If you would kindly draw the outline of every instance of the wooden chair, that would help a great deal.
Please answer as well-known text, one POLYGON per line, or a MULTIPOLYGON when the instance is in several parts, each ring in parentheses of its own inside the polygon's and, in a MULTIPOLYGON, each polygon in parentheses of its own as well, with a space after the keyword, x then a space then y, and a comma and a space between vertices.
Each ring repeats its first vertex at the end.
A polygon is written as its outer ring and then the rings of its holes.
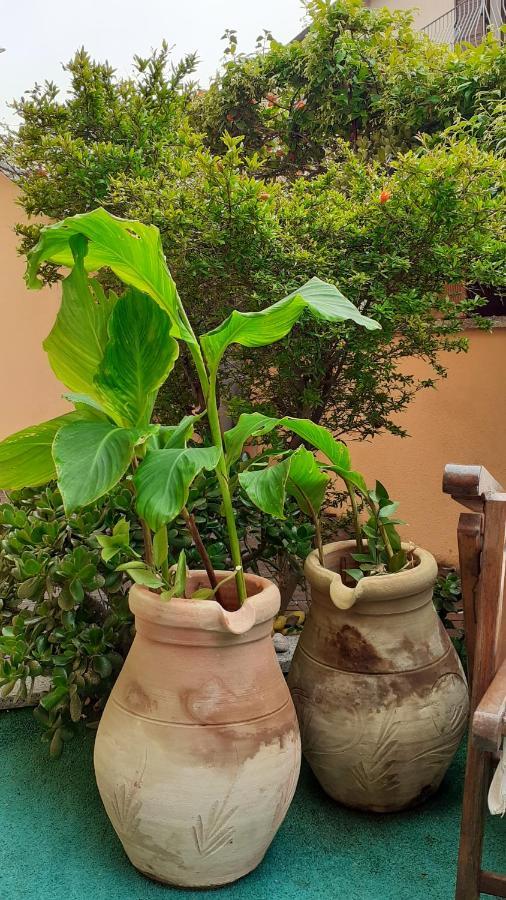
POLYGON ((504 598, 506 521, 506 492, 483 467, 447 465, 444 472, 443 491, 472 512, 461 513, 458 526, 458 539, 466 640, 469 664, 468 671, 471 693, 470 721, 455 899, 460 900, 478 900, 481 892, 506 898, 506 876, 481 869, 487 795, 496 754, 506 733, 506 614, 503 610, 504 598))

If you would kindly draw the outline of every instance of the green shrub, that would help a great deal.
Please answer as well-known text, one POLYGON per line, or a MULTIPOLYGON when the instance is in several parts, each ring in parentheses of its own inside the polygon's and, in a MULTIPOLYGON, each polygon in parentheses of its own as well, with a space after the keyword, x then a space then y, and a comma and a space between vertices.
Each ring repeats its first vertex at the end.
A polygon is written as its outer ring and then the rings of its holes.
POLYGON ((436 610, 445 628, 450 632, 452 640, 464 667, 467 668, 467 656, 464 630, 448 615, 457 614, 462 615, 462 599, 460 577, 457 571, 451 570, 445 574, 439 575, 435 583, 433 599, 436 610))
POLYGON ((131 492, 123 485, 107 498, 66 519, 58 490, 50 486, 42 489, 27 489, 12 494, 12 502, 0 506, 1 553, 0 558, 0 595, 2 630, 0 638, 0 682, 3 696, 9 695, 19 679, 21 699, 29 695, 36 675, 50 678, 51 690, 42 699, 35 713, 54 756, 60 754, 64 740, 72 736, 78 722, 94 723, 98 717, 128 650, 133 636, 132 621, 127 602, 127 583, 123 575, 115 571, 115 564, 103 563, 95 534, 109 531, 119 512, 132 522, 132 541, 140 547, 141 533, 133 517, 131 492))
MULTIPOLYGON (((80 724, 95 727, 133 638, 133 618, 128 607, 127 595, 130 583, 125 573, 114 571, 129 556, 120 554, 108 563, 103 561, 97 535, 111 534, 113 526, 121 516, 130 524, 130 543, 139 553, 142 548, 142 533, 133 509, 132 494, 125 483, 102 500, 66 518, 59 491, 53 486, 12 492, 11 501, 0 506, 0 692, 7 697, 18 683, 20 700, 30 695, 35 677, 44 676, 50 680, 50 691, 34 710, 52 754, 57 756, 80 724)), ((311 549, 314 528, 294 505, 287 509, 287 519, 278 522, 262 514, 243 496, 236 505, 236 516, 248 568, 276 577, 282 593, 293 590, 294 580, 301 579, 303 561, 311 549)), ((193 483, 188 505, 197 522, 215 569, 230 568, 218 488, 214 474, 204 473, 193 483)), ((170 563, 176 562, 180 550, 184 548, 190 569, 202 566, 183 520, 178 518, 169 531, 170 563)))
POLYGON ((453 49, 432 42, 422 33, 412 30, 412 11, 367 10, 361 0, 311 0, 308 5, 309 25, 304 38, 284 45, 272 39, 263 41, 252 55, 238 53, 236 32, 228 32, 227 62, 208 91, 197 98, 195 117, 215 153, 219 151, 222 134, 244 135, 246 152, 258 151, 265 156, 265 165, 270 174, 292 177, 298 170, 316 172, 325 165, 324 160, 336 137, 384 161, 417 145, 418 134, 438 135, 460 118, 473 118, 482 93, 506 88, 506 55, 503 44, 490 35, 476 47, 467 45, 453 49))
MULTIPOLYGON (((230 307, 254 312, 318 272, 383 325, 375 335, 353 334, 304 320, 283 343, 252 356, 244 349, 229 356, 222 391, 223 411, 248 409, 261 397, 266 412, 286 413, 327 423, 338 436, 367 437, 383 431, 402 433, 397 419, 416 393, 446 374, 443 352, 465 350, 462 322, 477 304, 449 301, 442 290, 447 283, 502 285, 505 279, 502 243, 504 163, 488 151, 503 146, 488 100, 504 88, 506 47, 490 38, 478 47, 451 51, 434 45, 411 29, 409 14, 367 10, 356 0, 347 4, 320 2, 309 5, 314 22, 304 40, 283 46, 274 42, 248 59, 235 53, 208 92, 198 92, 185 81, 195 61, 188 57, 171 72, 167 46, 147 59, 136 59, 132 77, 122 78, 81 50, 69 64, 70 92, 64 99, 52 84, 29 91, 15 106, 21 123, 4 141, 3 154, 21 169, 21 200, 27 214, 59 218, 93 209, 99 203, 112 213, 157 225, 178 290, 198 331, 215 327, 230 307), (406 359, 426 360, 427 377, 415 377, 406 359), (450 136, 441 131, 457 119, 460 130, 450 136), (280 105, 265 99, 271 90, 280 92, 280 105), (431 136, 420 141, 417 133, 425 131, 431 136), (304 95, 305 107, 294 109, 304 95)), ((156 412, 160 421, 171 421, 202 400, 184 347, 173 374, 160 396, 156 412)), ((39 226, 33 222, 19 227, 25 251, 37 240, 39 226)), ((59 277, 55 267, 44 269, 47 281, 59 277)))

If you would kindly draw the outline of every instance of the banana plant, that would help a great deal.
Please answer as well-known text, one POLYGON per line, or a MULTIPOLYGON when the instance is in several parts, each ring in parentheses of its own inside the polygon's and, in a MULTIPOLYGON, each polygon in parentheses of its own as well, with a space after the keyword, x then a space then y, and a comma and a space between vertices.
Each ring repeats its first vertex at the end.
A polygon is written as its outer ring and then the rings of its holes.
MULTIPOLYGON (((118 218, 99 208, 91 212, 71 217, 43 229, 38 243, 29 254, 26 279, 29 288, 40 288, 39 267, 46 262, 71 270, 62 281, 62 302, 53 327, 44 344, 50 365, 68 392, 64 395, 75 408, 67 414, 19 432, 0 443, 0 487, 7 490, 40 485, 56 477, 68 515, 107 494, 126 474, 134 492, 144 535, 144 561, 133 560, 128 573, 166 595, 181 587, 182 564, 176 572, 167 572, 166 526, 182 513, 186 519, 207 570, 213 592, 217 589, 216 577, 186 506, 191 483, 202 470, 215 470, 220 488, 239 605, 247 598, 238 534, 233 514, 230 469, 248 438, 270 431, 269 421, 256 412, 242 417, 234 427, 223 435, 218 414, 218 379, 220 363, 230 345, 260 347, 283 339, 305 312, 320 320, 337 323, 348 320, 371 331, 381 326, 361 313, 336 287, 315 277, 262 311, 245 313, 235 309, 216 329, 196 337, 165 260, 157 227, 118 218), (180 342, 187 344, 205 401, 205 409, 173 426, 161 426, 150 421, 157 393, 178 358, 180 342), (124 293, 105 292, 93 274, 108 267, 125 287, 124 293), (195 439, 194 428, 206 417, 212 445, 208 446, 195 439)), ((303 510, 317 519, 329 475, 317 465, 313 454, 302 446, 262 473, 253 467, 241 474, 240 483, 261 510, 282 517, 285 495, 295 496, 303 510)), ((292 419, 289 427, 306 441, 310 423, 292 419)))
POLYGON ((266 468, 261 459, 257 470, 254 457, 250 466, 239 475, 240 483, 252 501, 265 512, 280 516, 287 496, 295 497, 300 507, 314 522, 318 554, 321 565, 325 565, 324 553, 318 516, 330 472, 342 479, 349 495, 356 542, 356 552, 351 555, 359 566, 345 570, 356 582, 366 575, 400 571, 413 563, 412 555, 403 547, 396 526, 404 523, 395 517, 398 503, 391 500, 385 487, 378 480, 373 490, 369 490, 363 475, 353 469, 348 447, 324 427, 308 420, 290 417, 274 418, 257 413, 241 414, 236 426, 225 434, 226 457, 229 465, 241 457, 246 442, 280 428, 290 431, 319 453, 317 461, 303 445, 287 457, 281 452, 279 461, 266 468), (370 515, 365 523, 360 520, 358 497, 370 515))

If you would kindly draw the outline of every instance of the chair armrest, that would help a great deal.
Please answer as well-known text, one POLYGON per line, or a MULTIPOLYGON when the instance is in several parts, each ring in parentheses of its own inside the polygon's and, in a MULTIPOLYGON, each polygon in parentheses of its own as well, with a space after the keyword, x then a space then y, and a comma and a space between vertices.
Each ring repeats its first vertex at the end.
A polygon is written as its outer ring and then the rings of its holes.
POLYGON ((503 735, 506 731, 506 659, 499 668, 490 685, 476 709, 473 717, 472 726, 473 741, 479 749, 491 752, 495 752, 499 749, 503 735))

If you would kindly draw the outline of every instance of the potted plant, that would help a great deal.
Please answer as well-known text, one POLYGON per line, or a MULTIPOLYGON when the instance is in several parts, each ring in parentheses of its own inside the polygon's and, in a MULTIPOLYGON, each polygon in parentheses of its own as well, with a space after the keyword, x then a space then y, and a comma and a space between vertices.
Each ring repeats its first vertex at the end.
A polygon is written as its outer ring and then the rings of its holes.
MULTIPOLYGON (((464 733, 468 708, 467 686, 459 658, 434 608, 432 596, 437 574, 437 562, 427 551, 401 541, 396 526, 401 523, 396 517, 397 505, 379 482, 370 491, 362 475, 352 469, 349 450, 323 427, 310 422, 285 418, 262 423, 263 431, 281 425, 292 430, 326 457, 318 464, 322 475, 332 472, 342 478, 350 497, 355 539, 323 545, 317 521, 317 510, 313 510, 318 546, 306 559, 305 573, 311 587, 312 602, 310 612, 294 656, 288 680, 298 715, 304 754, 324 789, 335 799, 347 805, 379 812, 400 810, 421 802, 438 788, 464 733), (368 514, 365 522, 360 521, 360 499, 368 514)), ((246 472, 240 477, 251 498, 261 503, 267 484, 273 484, 291 464, 289 459, 258 473, 246 472)))
MULTIPOLYGON (((151 878, 184 886, 216 886, 242 877, 260 862, 287 810, 296 785, 301 755, 295 710, 276 661, 271 639, 272 623, 279 606, 279 591, 269 580, 243 572, 240 544, 232 507, 231 466, 251 434, 262 432, 258 418, 241 421, 223 436, 218 415, 218 368, 229 345, 261 346, 283 338, 304 312, 327 321, 351 320, 370 329, 378 325, 364 316, 333 286, 314 278, 278 303, 253 314, 234 310, 220 326, 199 337, 195 335, 164 259, 158 229, 114 217, 99 208, 45 228, 29 257, 27 284, 36 288, 38 267, 48 263, 72 268, 62 284, 62 303, 54 327, 44 344, 53 370, 68 389, 74 412, 19 432, 0 444, 0 486, 7 489, 38 485, 56 477, 67 515, 95 501, 126 477, 143 527, 144 551, 142 558, 129 549, 128 523, 119 521, 110 537, 102 536, 103 556, 110 561, 119 550, 131 557, 120 566, 131 576, 130 606, 135 616, 136 637, 101 719, 95 746, 95 768, 99 790, 107 812, 133 864, 151 878), (191 483, 201 470, 216 470, 234 572, 215 572, 186 503, 191 483), (172 427, 150 422, 157 391, 174 366, 182 341, 196 369, 203 399, 202 407, 172 427), (168 564, 167 524, 182 513, 202 560, 203 570, 188 572, 183 553, 176 567, 168 564), (87 274, 107 266, 127 288, 123 294, 105 293, 100 283, 87 274), (193 436, 195 427, 207 421, 211 444, 193 436)), ((268 485, 259 505, 271 513, 281 510, 287 488, 307 510, 319 509, 328 476, 320 471, 311 452, 302 447, 285 455, 282 465, 290 476, 268 485)), ((243 486, 256 477, 256 468, 240 473, 243 486)), ((62 660, 62 679, 71 678, 62 660)))

